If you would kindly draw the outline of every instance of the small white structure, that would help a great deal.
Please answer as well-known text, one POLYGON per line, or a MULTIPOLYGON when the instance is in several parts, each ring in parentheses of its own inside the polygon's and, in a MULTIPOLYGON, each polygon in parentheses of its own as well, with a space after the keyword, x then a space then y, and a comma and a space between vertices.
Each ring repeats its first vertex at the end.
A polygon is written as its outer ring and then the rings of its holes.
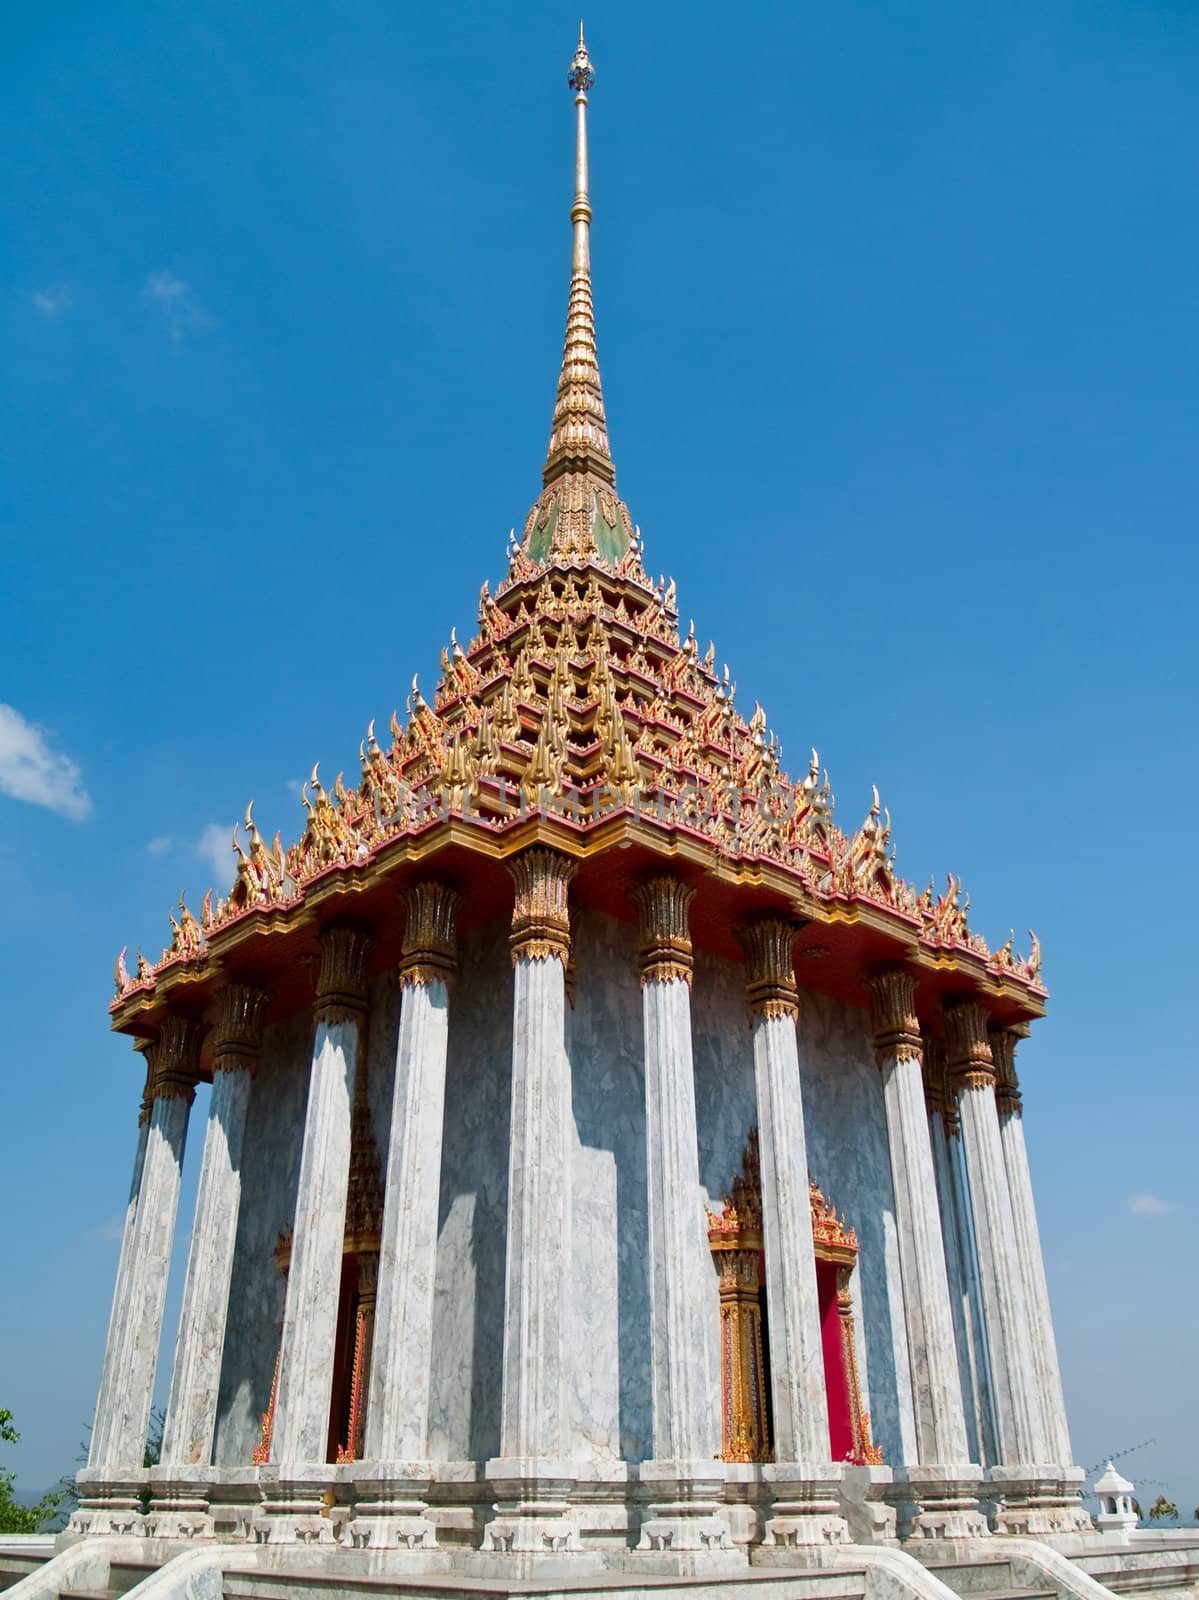
POLYGON ((1122 1542, 1127 1542, 1129 1535, 1137 1526, 1139 1518, 1133 1504, 1134 1485, 1119 1474, 1110 1459, 1103 1473, 1093 1488, 1099 1502, 1099 1513, 1096 1519, 1097 1528, 1107 1537, 1122 1542))

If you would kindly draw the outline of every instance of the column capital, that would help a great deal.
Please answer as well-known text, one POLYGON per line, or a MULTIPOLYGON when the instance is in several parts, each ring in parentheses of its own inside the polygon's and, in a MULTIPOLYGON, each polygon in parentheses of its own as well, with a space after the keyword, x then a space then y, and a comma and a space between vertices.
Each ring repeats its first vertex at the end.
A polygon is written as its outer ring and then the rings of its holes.
POLYGON ((667 874, 653 877, 633 887, 629 892, 638 910, 641 935, 639 954, 642 986, 652 982, 666 982, 682 979, 690 986, 693 969, 693 955, 688 923, 689 911, 695 896, 695 890, 678 877, 667 874))
POLYGON ((881 1068, 888 1059, 900 1061, 922 1060, 921 1032, 915 1009, 916 975, 904 967, 896 965, 878 969, 863 977, 863 986, 869 996, 876 1062, 881 1068))
POLYGON ((742 924, 734 930, 746 958, 746 1000, 753 1018, 798 1018, 798 989, 794 974, 792 951, 799 925, 793 917, 767 915, 742 924))
POLYGON ((575 861, 549 848, 536 846, 504 863, 516 887, 509 943, 514 962, 520 958, 539 961, 555 958, 565 966, 570 948, 569 887, 577 871, 575 861))
POLYGON ((969 996, 945 1000, 942 1009, 947 1037, 949 1079, 955 1087, 984 1087, 995 1084, 995 1070, 988 1033, 989 1011, 985 1005, 969 996))
POLYGON ((316 998, 316 1021, 330 1025, 359 1019, 366 1011, 368 1004, 367 961, 374 941, 362 927, 347 923, 335 923, 324 928, 320 935, 321 959, 316 998))
POLYGON ((997 1106, 1001 1115, 1008 1114, 1022 1115, 1022 1100, 1015 1063, 1017 1041, 1028 1036, 1029 1029, 1026 1023, 1011 1025, 993 1025, 987 1030, 995 1070, 997 1106))
POLYGON ((263 1017, 269 998, 267 991, 249 984, 225 983, 218 995, 218 1012, 213 1045, 213 1072, 245 1070, 254 1073, 261 1052, 263 1017))
POLYGON ((200 1047, 208 1027, 197 1018, 169 1012, 161 1024, 159 1038, 151 1057, 153 1070, 152 1099, 186 1098, 189 1104, 194 1100, 195 1085, 199 1076, 200 1047))
POLYGON ((439 881, 425 880, 409 885, 404 894, 407 917, 398 976, 401 984, 426 986, 439 981, 448 984, 458 972, 458 963, 456 947, 457 919, 464 898, 458 891, 439 881))

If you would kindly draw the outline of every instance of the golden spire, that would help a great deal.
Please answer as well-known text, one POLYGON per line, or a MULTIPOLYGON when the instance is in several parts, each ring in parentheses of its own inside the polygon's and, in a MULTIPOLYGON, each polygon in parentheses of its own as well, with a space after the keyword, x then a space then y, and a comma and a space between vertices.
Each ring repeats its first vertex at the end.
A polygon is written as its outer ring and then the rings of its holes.
POLYGON ((596 345, 590 271, 589 231, 592 214, 589 199, 586 113, 589 93, 595 80, 580 21, 578 47, 569 70, 568 83, 574 94, 577 114, 575 195, 571 210, 573 230, 572 271, 563 359, 542 481, 547 485, 568 472, 589 472, 610 485, 616 476, 610 456, 596 345))

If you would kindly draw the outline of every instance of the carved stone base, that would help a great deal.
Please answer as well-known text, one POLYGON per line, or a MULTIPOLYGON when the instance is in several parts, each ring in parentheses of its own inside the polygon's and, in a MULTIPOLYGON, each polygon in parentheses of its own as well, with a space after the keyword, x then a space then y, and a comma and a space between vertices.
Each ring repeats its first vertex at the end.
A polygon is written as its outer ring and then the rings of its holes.
POLYGON ((336 1541, 334 1527, 330 1514, 334 1501, 333 1486, 335 1468, 304 1467, 302 1477, 273 1466, 263 1466, 260 1477, 262 1508, 252 1521, 253 1540, 259 1544, 333 1545, 336 1541))
POLYGON ((636 1568, 680 1575, 716 1573, 746 1566, 745 1554, 734 1546, 724 1511, 724 1472, 714 1473, 712 1462, 642 1462, 638 1476, 649 1501, 641 1525, 639 1542, 627 1561, 636 1568))
POLYGON ((770 1564, 772 1551, 796 1550, 805 1547, 825 1547, 849 1543, 848 1523, 841 1513, 839 1493, 845 1469, 836 1464, 778 1463, 763 1466, 763 1480, 771 1494, 770 1513, 766 1521, 762 1545, 755 1554, 755 1563, 761 1555, 767 1558, 764 1564, 770 1564))
POLYGON ((437 1549, 436 1530, 427 1515, 426 1497, 433 1478, 426 1462, 396 1462, 384 1464, 366 1476, 353 1478, 354 1514, 343 1535, 343 1543, 356 1548, 420 1551, 437 1549))
POLYGON ((510 1458, 495 1458, 487 1462, 487 1476, 496 1497, 492 1518, 484 1528, 481 1550, 486 1555, 499 1553, 558 1557, 583 1553, 579 1525, 572 1512, 569 1496, 576 1481, 565 1464, 555 1467, 552 1463, 510 1458))
POLYGON ((979 1492, 982 1481, 982 1469, 976 1464, 955 1464, 911 1466, 897 1474, 917 1508, 906 1542, 941 1543, 989 1537, 990 1529, 986 1516, 979 1505, 979 1492))
POLYGON ((170 1539, 201 1539, 214 1537, 214 1519, 210 1511, 208 1489, 203 1479, 211 1475, 206 1471, 157 1467, 150 1469, 148 1475, 152 1498, 146 1525, 147 1537, 170 1539))
POLYGON ((1058 1535, 1094 1532, 1094 1526, 1079 1497, 1083 1476, 1080 1468, 1047 1468, 1038 1466, 993 1467, 987 1474, 989 1488, 995 1502, 995 1529, 998 1534, 1042 1538, 1058 1535))
POLYGON ((68 1521, 66 1532, 73 1535, 142 1537, 147 1532, 141 1497, 148 1475, 142 1470, 116 1476, 103 1476, 95 1469, 85 1469, 77 1476, 78 1505, 68 1521))

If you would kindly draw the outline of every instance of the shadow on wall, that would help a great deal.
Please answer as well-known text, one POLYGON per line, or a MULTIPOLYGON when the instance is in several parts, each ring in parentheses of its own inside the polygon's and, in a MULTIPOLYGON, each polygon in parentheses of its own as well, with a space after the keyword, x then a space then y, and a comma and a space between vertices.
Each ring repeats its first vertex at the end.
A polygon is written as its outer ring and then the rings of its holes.
POLYGON ((267 1409, 280 1337, 286 1285, 273 1256, 279 1233, 292 1226, 296 1201, 313 1037, 311 1014, 301 1014, 267 1028, 248 1109, 241 1176, 242 1188, 221 1379, 214 1461, 218 1467, 250 1466, 253 1451, 260 1442, 262 1415, 267 1409))
POLYGON ((461 973, 451 1000, 439 1210, 430 1413, 430 1455, 435 1460, 483 1460, 499 1454, 512 1036, 512 971, 505 922, 495 922, 463 941, 461 973))

